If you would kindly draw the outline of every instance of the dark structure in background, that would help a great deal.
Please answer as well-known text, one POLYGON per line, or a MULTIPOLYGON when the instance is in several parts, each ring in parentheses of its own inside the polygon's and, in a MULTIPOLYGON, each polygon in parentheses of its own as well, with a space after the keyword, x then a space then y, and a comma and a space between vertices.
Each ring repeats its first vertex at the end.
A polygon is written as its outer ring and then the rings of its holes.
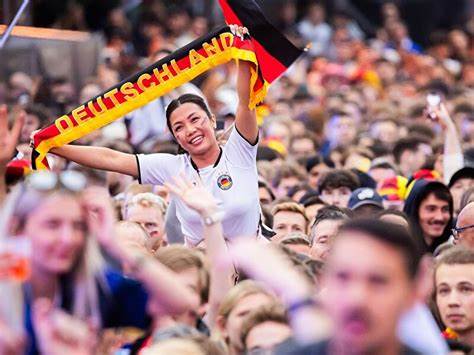
MULTIPOLYGON (((374 35, 376 28, 380 26, 380 7, 387 2, 393 2, 400 8, 403 19, 406 21, 412 37, 415 41, 423 45, 428 44, 430 35, 435 28, 450 29, 465 23, 472 14, 474 5, 469 5, 470 0, 395 0, 391 1, 383 0, 318 0, 326 7, 329 17, 337 10, 341 10, 347 13, 356 20, 363 30, 370 36, 374 35)), ((77 3, 83 6, 87 26, 93 31, 103 29, 105 20, 110 9, 121 4, 132 7, 140 3, 145 4, 153 2, 153 0, 102 0, 98 1, 86 0, 32 0, 31 8, 26 14, 28 24, 40 27, 52 27, 61 15, 67 12, 72 4, 77 3)), ((215 14, 215 0, 165 0, 166 6, 184 6, 191 12, 209 17, 209 14, 215 14)), ((282 4, 293 1, 297 4, 298 12, 298 18, 301 18, 308 3, 315 1, 313 0, 257 0, 271 19, 277 23, 278 10, 282 4)), ((0 23, 9 22, 21 2, 20 0, 2 0, 0 8, 0 23)))
MULTIPOLYGON (((342 11, 354 19, 369 37, 374 35, 377 28, 381 27, 381 8, 384 3, 391 2, 398 6, 402 17, 408 26, 412 39, 423 47, 429 44, 430 37, 436 29, 450 29, 464 26, 469 18, 473 16, 474 0, 317 0, 326 7, 328 22, 337 11, 342 11)), ((30 75, 53 75, 49 71, 53 68, 56 73, 68 78, 79 86, 87 75, 94 72, 98 63, 98 52, 103 43, 100 35, 94 34, 88 43, 79 43, 16 38, 8 43, 0 55, 0 80, 5 80, 12 72, 28 67, 30 75)), ((104 29, 108 13, 115 7, 121 4, 137 29, 144 23, 141 15, 148 4, 159 2, 161 0, 31 0, 19 24, 30 26, 63 28, 77 30, 95 31, 104 29), (76 17, 77 11, 82 12, 83 22, 68 22, 67 19, 76 17)), ((183 8, 195 15, 202 15, 211 20, 211 28, 223 21, 217 9, 217 0, 162 0, 163 5, 174 9, 183 8)), ((307 5, 316 0, 256 0, 273 23, 278 25, 281 20, 283 5, 293 2, 297 7, 296 20, 300 20, 304 15, 307 5)), ((0 0, 0 23, 9 23, 21 4, 22 0, 0 0)))
MULTIPOLYGON (((381 21, 380 11, 383 4, 389 2, 394 3, 399 7, 402 17, 407 24, 413 39, 420 44, 425 45, 429 43, 430 36, 434 29, 447 29, 447 30, 461 26, 466 23, 470 16, 474 16, 473 11, 474 4, 469 5, 470 0, 396 0, 392 1, 382 0, 319 0, 318 2, 324 5, 330 18, 336 11, 341 10, 351 15, 368 35, 369 37, 375 35, 375 29, 381 26, 380 19, 381 21)), ((279 12, 274 9, 291 0, 258 0, 262 6, 266 8, 268 14, 276 16, 279 12)), ((294 0, 297 5, 299 18, 304 14, 304 10, 309 3, 314 2, 314 0, 294 0)))

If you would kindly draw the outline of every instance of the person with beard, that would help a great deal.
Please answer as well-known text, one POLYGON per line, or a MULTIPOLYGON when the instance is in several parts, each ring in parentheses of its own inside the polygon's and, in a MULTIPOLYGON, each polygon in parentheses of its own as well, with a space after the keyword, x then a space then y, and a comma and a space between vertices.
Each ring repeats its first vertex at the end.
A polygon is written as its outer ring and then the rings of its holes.
POLYGON ((421 179, 414 182, 407 198, 405 202, 404 211, 408 216, 412 225, 414 237, 426 253, 427 252, 432 253, 437 247, 448 240, 450 236, 450 229, 452 225, 453 215, 453 198, 447 186, 440 182, 421 179))

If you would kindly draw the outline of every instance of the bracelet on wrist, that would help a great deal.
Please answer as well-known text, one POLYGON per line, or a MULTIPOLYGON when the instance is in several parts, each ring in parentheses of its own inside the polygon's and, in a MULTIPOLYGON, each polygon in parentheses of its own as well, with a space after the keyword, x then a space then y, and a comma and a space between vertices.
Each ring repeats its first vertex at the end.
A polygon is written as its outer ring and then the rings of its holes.
POLYGON ((202 216, 202 220, 205 226, 211 226, 218 223, 222 221, 224 216, 224 212, 222 211, 216 211, 214 213, 202 216))

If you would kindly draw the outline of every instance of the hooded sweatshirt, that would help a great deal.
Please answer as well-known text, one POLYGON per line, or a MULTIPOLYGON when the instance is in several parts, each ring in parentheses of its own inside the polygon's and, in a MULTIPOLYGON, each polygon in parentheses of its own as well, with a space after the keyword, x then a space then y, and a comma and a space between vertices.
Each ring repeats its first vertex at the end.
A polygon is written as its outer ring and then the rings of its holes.
POLYGON ((432 253, 439 245, 447 241, 450 237, 453 217, 453 204, 451 195, 450 195, 448 187, 439 181, 431 181, 422 179, 415 182, 405 202, 404 211, 408 216, 412 224, 412 228, 415 239, 424 252, 428 252, 432 253), (423 232, 419 220, 419 211, 422 201, 426 199, 430 193, 440 190, 446 192, 450 197, 449 206, 450 218, 441 236, 434 239, 433 243, 430 245, 427 244, 423 236, 423 232))

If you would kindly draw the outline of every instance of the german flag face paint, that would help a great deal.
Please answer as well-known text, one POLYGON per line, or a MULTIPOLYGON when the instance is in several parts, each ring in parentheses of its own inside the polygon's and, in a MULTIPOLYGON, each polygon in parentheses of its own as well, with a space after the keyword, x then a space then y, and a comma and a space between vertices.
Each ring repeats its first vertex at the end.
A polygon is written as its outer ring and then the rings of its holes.
POLYGON ((254 0, 228 0, 220 1, 227 23, 245 26, 249 29, 251 37, 242 38, 233 35, 228 26, 216 30, 194 41, 90 100, 57 119, 54 123, 38 132, 34 137, 32 157, 32 169, 48 168, 46 156, 51 149, 70 143, 114 121, 132 111, 167 93, 183 84, 192 80, 201 74, 215 67, 233 60, 242 60, 252 63, 250 88, 250 109, 254 108, 263 101, 270 83, 283 73, 303 51, 293 45, 266 20, 254 0))

